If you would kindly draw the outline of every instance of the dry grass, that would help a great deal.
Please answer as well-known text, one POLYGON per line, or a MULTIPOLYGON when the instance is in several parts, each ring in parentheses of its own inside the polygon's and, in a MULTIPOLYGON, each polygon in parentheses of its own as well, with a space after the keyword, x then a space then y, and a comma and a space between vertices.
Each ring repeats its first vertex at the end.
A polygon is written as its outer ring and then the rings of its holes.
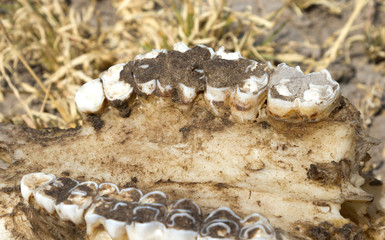
MULTIPOLYGON (((309 8, 313 6, 326 8, 330 14, 340 14, 343 6, 336 1, 326 0, 303 1, 299 0, 285 1, 281 9, 261 15, 254 15, 250 9, 240 12, 229 7, 224 0, 193 1, 187 0, 178 1, 116 0, 112 1, 112 7, 115 11, 114 24, 105 24, 97 1, 86 1, 85 7, 68 6, 64 0, 17 0, 0 3, 2 28, 0 32, 0 104, 13 106, 0 110, 0 122, 23 123, 33 128, 54 127, 75 127, 81 123, 81 119, 74 103, 74 94, 80 85, 96 77, 114 63, 123 62, 133 58, 137 54, 146 52, 154 48, 163 48, 170 49, 175 42, 183 41, 189 46, 204 44, 214 48, 224 46, 230 51, 241 51, 243 56, 261 61, 286 62, 293 65, 300 64, 308 72, 325 68, 344 52, 346 59, 350 59, 349 46, 355 42, 365 43, 369 58, 380 62, 384 60, 385 32, 384 26, 368 28, 363 25, 353 25, 361 12, 367 8, 369 0, 356 0, 354 10, 343 28, 332 34, 322 45, 313 47, 322 50, 323 54, 318 57, 309 56, 294 50, 292 46, 300 43, 287 42, 287 46, 277 46, 275 38, 286 26, 288 20, 284 13, 289 10, 300 16, 309 8), (360 33, 355 35, 349 35, 353 31, 360 33)), ((378 109, 384 89, 379 93, 379 88, 369 96, 376 101, 363 101, 363 105, 368 105, 368 109, 378 109)), ((368 110, 364 113, 370 115, 375 110, 368 110)))

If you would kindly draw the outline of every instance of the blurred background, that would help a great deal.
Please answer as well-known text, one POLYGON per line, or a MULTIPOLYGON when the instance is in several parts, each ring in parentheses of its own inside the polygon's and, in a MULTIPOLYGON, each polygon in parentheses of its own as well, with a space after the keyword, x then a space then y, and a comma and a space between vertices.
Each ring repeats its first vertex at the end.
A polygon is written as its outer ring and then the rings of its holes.
MULTIPOLYGON (((229 51, 240 51, 243 56, 263 62, 269 61, 274 65, 284 62, 292 66, 298 65, 306 73, 328 68, 333 78, 341 84, 342 94, 350 100, 362 114, 363 123, 373 137, 381 139, 382 143, 371 150, 372 161, 363 169, 384 181, 385 177, 385 143, 385 0, 238 0, 199 0, 195 1, 185 0, 35 0, 0 0, 0 123, 22 124, 38 129, 50 127, 69 128, 81 125, 81 116, 77 111, 74 100, 75 91, 83 84, 97 77, 111 65, 131 60, 137 55, 156 49, 171 49, 174 43, 182 41, 191 47, 202 43, 217 50, 222 45, 229 51)), ((5 156, 0 149, 0 160, 11 161, 5 156)))

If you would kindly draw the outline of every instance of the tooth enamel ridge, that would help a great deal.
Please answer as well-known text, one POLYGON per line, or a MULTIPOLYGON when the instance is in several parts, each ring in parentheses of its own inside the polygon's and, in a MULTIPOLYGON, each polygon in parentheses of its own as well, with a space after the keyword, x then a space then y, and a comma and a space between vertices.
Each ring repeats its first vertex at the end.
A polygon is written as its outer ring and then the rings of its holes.
POLYGON ((267 219, 256 213, 247 217, 243 220, 230 209, 226 207, 219 208, 213 211, 204 219, 200 207, 190 199, 182 199, 175 201, 170 201, 164 193, 159 191, 153 191, 143 195, 141 191, 135 188, 119 189, 116 185, 109 183, 96 184, 95 182, 81 182, 68 178, 57 178, 53 175, 39 172, 27 174, 22 178, 21 185, 25 192, 31 192, 36 197, 32 199, 28 194, 23 194, 24 199, 31 205, 43 209, 51 214, 56 213, 46 206, 46 199, 50 199, 59 218, 65 221, 70 221, 79 226, 86 226, 87 239, 97 239, 101 236, 107 236, 112 239, 143 240, 154 238, 168 240, 223 239, 255 239, 272 240, 276 239, 275 231, 267 219), (38 192, 45 196, 36 198, 38 192))
POLYGON ((339 84, 333 80, 327 70, 323 70, 317 73, 304 74, 299 67, 291 68, 284 64, 280 64, 271 76, 271 80, 269 84, 269 88, 267 100, 267 110, 271 117, 283 120, 296 122, 301 121, 318 121, 327 118, 339 103, 340 91, 339 84))

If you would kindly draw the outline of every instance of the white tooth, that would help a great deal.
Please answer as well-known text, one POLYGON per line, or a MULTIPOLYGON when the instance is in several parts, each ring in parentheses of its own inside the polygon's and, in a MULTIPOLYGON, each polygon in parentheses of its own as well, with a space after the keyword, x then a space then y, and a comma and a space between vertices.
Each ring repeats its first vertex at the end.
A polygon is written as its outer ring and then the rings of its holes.
POLYGON ((157 82, 157 86, 159 90, 159 92, 163 95, 165 95, 171 92, 172 88, 170 85, 166 85, 165 87, 162 87, 159 81, 160 80, 155 81, 157 82))
POLYGON ((67 221, 67 220, 71 221, 77 225, 82 224, 83 222, 83 214, 85 209, 80 207, 80 206, 74 204, 68 205, 70 204, 64 204, 62 201, 60 204, 56 205, 55 206, 56 211, 59 216, 62 220, 67 221))
POLYGON ((206 91, 204 92, 204 96, 209 105, 213 111, 216 116, 220 115, 220 110, 218 106, 215 106, 214 102, 223 102, 224 107, 225 106, 228 104, 227 101, 230 94, 230 87, 218 88, 212 87, 208 85, 207 84, 206 91))
POLYGON ((45 185, 55 179, 55 176, 51 174, 46 174, 42 172, 37 172, 39 173, 31 173, 23 176, 20 183, 21 193, 24 199, 28 202, 29 202, 30 196, 40 187, 45 185))
POLYGON ((182 52, 183 53, 191 49, 189 48, 188 48, 186 44, 182 42, 177 42, 179 43, 175 43, 173 46, 173 49, 176 51, 182 52))
POLYGON ((126 230, 128 237, 128 239, 153 240, 169 240, 164 236, 165 227, 163 223, 152 221, 154 222, 140 223, 136 222, 126 226, 126 230))
POLYGON ((34 197, 36 201, 37 204, 41 207, 45 209, 48 213, 53 214, 55 210, 55 204, 56 200, 50 197, 45 195, 43 191, 38 191, 34 193, 34 197))
POLYGON ((245 91, 251 93, 255 93, 260 91, 266 88, 268 83, 268 76, 269 75, 265 74, 261 77, 251 76, 251 77, 243 81, 244 83, 243 87, 241 88, 245 91))
POLYGON ((260 215, 260 214, 255 213, 251 215, 250 215, 240 222, 243 224, 243 228, 241 229, 239 234, 240 238, 240 239, 255 240, 274 240, 276 239, 275 230, 270 224, 267 219, 260 215))
POLYGON ((291 68, 284 64, 280 64, 273 75, 269 88, 267 104, 268 113, 276 118, 294 122, 299 121, 318 121, 327 117, 338 104, 338 99, 340 95, 340 88, 337 82, 334 81, 327 70, 323 70, 320 72, 307 74, 307 75, 302 72, 299 67, 291 68), (274 88, 276 91, 275 95, 272 93, 274 88))
POLYGON ((93 80, 88 82, 81 86, 78 90, 75 96, 75 100, 77 107, 81 113, 95 113, 99 111, 103 108, 105 97, 102 84, 100 80, 101 79, 95 79, 93 80))
POLYGON ((144 83, 139 83, 137 84, 140 91, 146 94, 146 95, 150 95, 155 91, 156 87, 156 80, 152 80, 144 83))
POLYGON ((126 233, 126 222, 118 221, 111 219, 106 219, 104 224, 105 228, 113 240, 114 239, 119 239, 123 238, 126 233))
POLYGON ((181 97, 180 97, 183 103, 191 103, 195 98, 197 94, 195 88, 188 87, 185 85, 181 83, 179 83, 178 86, 181 93, 181 97))
POLYGON ((93 194, 85 191, 80 190, 82 186, 86 186, 92 190, 96 193, 98 185, 94 182, 83 182, 74 188, 70 193, 68 197, 65 201, 55 205, 56 211, 60 218, 64 220, 68 220, 78 225, 84 223, 83 215, 85 210, 92 204, 93 198, 93 194))
POLYGON ((221 46, 217 52, 215 52, 215 55, 220 57, 221 59, 230 60, 237 60, 241 58, 243 58, 240 53, 238 50, 238 52, 230 53, 225 52, 225 49, 223 45, 222 48, 221 46))
POLYGON ((133 87, 130 84, 120 80, 120 73, 123 69, 125 65, 125 63, 121 63, 110 67, 107 71, 101 74, 101 78, 103 82, 103 86, 106 98, 110 101, 119 100, 123 101, 129 99, 133 91, 133 87))
POLYGON ((197 232, 189 230, 181 230, 170 228, 166 229, 165 228, 164 239, 171 240, 194 240, 197 238, 198 234, 197 232))
POLYGON ((157 50, 159 49, 156 49, 152 50, 152 51, 142 55, 137 55, 134 59, 134 61, 146 59, 151 59, 155 58, 161 53, 167 53, 167 50, 163 49, 157 50))
POLYGON ((231 115, 236 119, 241 122, 252 120, 256 118, 259 111, 264 101, 267 88, 268 78, 267 74, 265 74, 259 78, 255 76, 251 76, 249 79, 243 80, 244 84, 242 88, 237 87, 234 91, 232 91, 230 100, 231 102, 231 115))
POLYGON ((95 231, 96 228, 101 225, 105 225, 105 218, 95 213, 95 207, 97 207, 93 204, 87 211, 84 218, 86 223, 87 234, 88 236, 92 235, 95 231))

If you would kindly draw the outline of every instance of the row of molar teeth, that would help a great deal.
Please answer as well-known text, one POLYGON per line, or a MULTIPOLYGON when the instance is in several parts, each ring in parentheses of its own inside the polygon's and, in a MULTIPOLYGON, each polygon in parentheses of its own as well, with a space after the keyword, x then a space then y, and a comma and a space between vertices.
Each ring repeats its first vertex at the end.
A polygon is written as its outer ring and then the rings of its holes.
POLYGON ((53 174, 35 173, 24 175, 21 181, 21 192, 24 199, 30 203, 35 202, 42 208, 52 214, 56 211, 60 219, 70 221, 78 225, 87 225, 87 239, 113 239, 148 240, 153 239, 166 240, 210 240, 229 239, 270 240, 275 239, 275 231, 266 218, 256 213, 250 215, 243 220, 230 209, 225 207, 219 208, 209 214, 203 221, 201 209, 196 203, 188 199, 183 199, 170 203, 164 193, 158 191, 150 192, 144 195, 140 190, 133 188, 119 189, 116 185, 109 183, 97 184, 89 181, 80 183, 70 178, 56 178, 53 174))
MULTIPOLYGON (((302 92, 300 96, 295 96, 288 89, 288 84, 297 80, 288 78, 280 79, 278 83, 271 84, 267 95, 267 109, 269 114, 275 118, 287 121, 300 121, 304 120, 317 121, 326 118, 334 108, 340 93, 339 85, 332 78, 327 70, 323 70, 318 73, 304 74, 299 67, 293 68, 289 67, 284 64, 280 64, 275 72, 282 71, 292 71, 293 69, 304 77, 314 76, 323 74, 328 84, 324 85, 310 82, 307 89, 302 92), (270 93, 273 87, 282 97, 275 97, 270 93), (293 101, 286 101, 287 97, 295 97, 293 101)), ((265 99, 266 91, 266 87, 269 82, 267 73, 260 77, 252 76, 248 79, 244 80, 243 86, 216 88, 207 84, 204 94, 205 99, 211 111, 217 116, 223 116, 226 111, 226 108, 230 108, 232 118, 238 121, 243 122, 255 119, 258 115, 259 110, 265 99)), ((111 67, 105 72, 100 75, 101 79, 95 79, 89 82, 80 87, 76 94, 75 99, 78 108, 80 112, 88 114, 98 113, 104 108, 106 97, 109 102, 119 101, 120 104, 130 99, 133 94, 133 86, 126 82, 120 80, 120 74, 126 64, 122 63, 111 67)), ((143 83, 137 83, 138 90, 147 95, 151 95, 156 91, 160 96, 165 97, 171 96, 173 90, 171 85, 162 86, 159 80, 154 79, 143 83)), ((197 95, 197 89, 183 84, 179 83, 176 88, 180 100, 182 104, 187 104, 192 102, 197 95)), ((212 58, 216 57, 227 60, 235 60, 243 58, 239 52, 233 53, 227 53, 222 46, 216 53, 211 48, 201 45, 199 46, 209 49, 212 58)), ((154 50, 146 54, 135 57, 136 61, 147 59, 155 58, 162 53, 167 53, 167 50, 154 50)), ((174 46, 174 51, 185 52, 191 50, 183 43, 176 43, 174 46)), ((253 61, 251 65, 244 71, 253 71, 259 63, 253 61)))
MULTIPOLYGON (((331 112, 335 107, 340 96, 340 88, 338 83, 332 79, 330 73, 325 69, 320 72, 312 73, 307 75, 303 73, 299 67, 293 68, 289 67, 285 64, 279 64, 272 78, 274 83, 270 83, 267 100, 267 110, 270 115, 281 120, 297 122, 300 121, 318 121, 328 117, 331 112), (323 77, 326 83, 314 83, 311 79, 305 89, 300 88, 301 90, 300 94, 291 92, 288 87, 291 84, 299 84, 295 82, 299 80, 314 77, 317 75, 323 77), (275 77, 281 71, 288 71, 295 75, 292 77, 278 79, 274 79, 275 77), (278 97, 272 94, 273 90, 278 93, 278 97), (295 99, 289 102, 287 99, 295 99)), ((306 83, 305 81, 302 85, 306 83)))

